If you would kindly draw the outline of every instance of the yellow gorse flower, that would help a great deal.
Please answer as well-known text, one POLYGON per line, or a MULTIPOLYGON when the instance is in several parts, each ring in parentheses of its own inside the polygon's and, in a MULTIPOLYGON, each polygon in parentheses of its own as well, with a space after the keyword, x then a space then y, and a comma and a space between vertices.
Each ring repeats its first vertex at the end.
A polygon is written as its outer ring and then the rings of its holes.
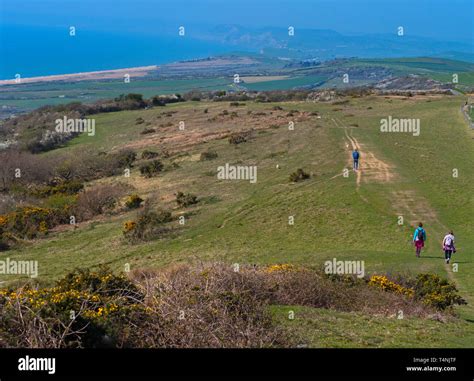
POLYGON ((289 264, 275 264, 277 265, 272 265, 266 268, 266 272, 270 273, 274 272, 278 272, 295 271, 295 267, 293 265, 289 264))
POLYGON ((414 296, 414 290, 411 288, 407 288, 400 285, 394 282, 389 280, 386 276, 380 275, 372 275, 369 281, 369 285, 372 286, 378 287, 385 291, 394 292, 412 297, 414 296))
POLYGON ((136 226, 136 222, 134 221, 126 221, 124 224, 124 228, 123 232, 126 233, 127 233, 133 230, 136 226))

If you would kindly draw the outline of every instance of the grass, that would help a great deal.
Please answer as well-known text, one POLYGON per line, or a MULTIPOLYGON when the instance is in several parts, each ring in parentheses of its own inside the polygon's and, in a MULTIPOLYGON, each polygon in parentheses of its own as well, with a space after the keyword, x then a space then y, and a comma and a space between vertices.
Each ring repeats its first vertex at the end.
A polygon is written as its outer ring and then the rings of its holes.
POLYGON ((244 86, 248 89, 254 91, 286 90, 304 86, 313 85, 317 84, 323 81, 327 80, 327 77, 320 75, 307 75, 309 76, 293 77, 286 79, 280 79, 265 81, 253 82, 245 83, 244 86))
POLYGON ((474 156, 472 135, 460 112, 463 96, 408 97, 382 97, 349 98, 349 104, 291 102, 277 104, 284 108, 283 115, 289 110, 318 111, 323 118, 295 116, 278 118, 270 113, 274 105, 249 102, 236 109, 240 117, 207 121, 229 107, 228 103, 191 102, 146 110, 97 115, 95 138, 80 136, 61 149, 47 154, 107 151, 131 144, 136 150, 170 148, 181 152, 179 167, 150 180, 141 178, 136 167, 129 179, 119 177, 101 181, 130 182, 140 196, 153 198, 165 207, 174 209, 175 220, 168 225, 174 230, 161 240, 129 245, 122 238, 122 223, 134 217, 134 212, 109 217, 64 233, 52 233, 50 237, 33 242, 25 248, 2 254, 0 258, 38 259, 40 268, 40 279, 48 283, 78 266, 96 266, 105 263, 120 271, 129 263, 131 268, 160 267, 182 262, 221 261, 232 263, 297 263, 319 267, 327 260, 364 260, 366 273, 394 273, 413 274, 430 271, 454 280, 470 304, 457 309, 465 321, 447 325, 436 322, 412 321, 402 322, 376 318, 338 314, 327 311, 306 311, 300 329, 311 333, 310 345, 353 346, 430 346, 468 346, 474 319, 474 283, 471 276, 474 270, 473 204, 472 193, 474 156), (362 163, 371 154, 391 167, 393 178, 388 181, 375 181, 368 172, 363 172, 361 186, 357 187, 355 174, 350 171, 348 179, 340 175, 347 166, 350 153, 345 135, 349 130, 362 146, 362 163), (209 175, 225 164, 258 165, 258 181, 255 185, 245 181, 220 181, 209 175), (224 139, 197 141, 196 134, 248 128, 252 126, 261 128, 249 142, 233 147, 224 139), (380 119, 388 116, 421 119, 421 136, 400 133, 380 133, 380 119), (184 226, 179 225, 177 216, 184 211, 176 209, 173 194, 179 191, 190 192, 205 200, 187 210, 190 214, 184 226), (458 264, 458 272, 443 263, 441 241, 448 228, 454 230, 459 245, 454 259, 458 264), (420 220, 424 222, 428 235, 427 245, 420 260, 416 258, 410 242, 414 223, 420 220), (155 137, 139 135, 143 126, 134 124, 138 115, 155 125, 170 120, 173 126, 159 129, 155 137), (192 140, 168 140, 176 134, 178 120, 184 120, 192 140), (289 182, 289 174, 301 167, 312 176, 309 180, 294 184, 289 182), (328 333, 327 343, 318 336, 315 323, 319 318, 328 330, 332 321, 337 323, 328 333), (202 162, 194 159, 209 149, 218 152, 218 159, 202 162), (277 126, 269 129, 270 120, 254 116, 256 112, 266 112, 265 118, 274 118, 277 126), (340 332, 346 327, 362 337, 346 337, 340 332), (295 131, 289 131, 286 126, 289 119, 296 119, 295 131), (178 112, 168 119, 161 116, 164 110, 178 112), (395 337, 379 332, 384 323, 395 337), (295 225, 288 225, 288 216, 294 216, 295 225), (459 177, 452 178, 453 168, 458 169, 459 177), (397 221, 400 214, 406 221, 400 226, 397 221), (363 334, 365 323, 370 325, 367 335, 363 334), (429 328, 423 334, 423 323, 429 328))
POLYGON ((64 83, 41 83, 4 86, 0 88, 0 104, 4 106, 10 106, 24 110, 32 110, 41 106, 48 105, 64 104, 74 102, 92 103, 101 99, 111 99, 125 93, 140 93, 146 98, 150 98, 158 94, 167 94, 184 93, 193 90, 207 91, 218 90, 229 90, 232 83, 232 78, 217 77, 213 78, 159 80, 149 79, 131 80, 130 84, 122 81, 95 81, 64 83))
POLYGON ((275 321, 297 337, 301 346, 316 348, 328 348, 332 347, 345 348, 432 348, 471 347, 474 334, 472 324, 461 321, 446 323, 428 319, 412 318, 401 319, 366 315, 352 312, 351 313, 297 306, 272 306, 271 312, 275 321), (456 337, 458 332, 465 332, 462 336, 456 337))

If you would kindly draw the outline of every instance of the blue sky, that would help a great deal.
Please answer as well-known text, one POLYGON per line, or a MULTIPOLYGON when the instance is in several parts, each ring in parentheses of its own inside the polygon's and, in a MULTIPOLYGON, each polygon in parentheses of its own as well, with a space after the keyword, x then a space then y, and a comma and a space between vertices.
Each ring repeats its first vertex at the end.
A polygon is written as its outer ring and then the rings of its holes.
POLYGON ((200 0, 174 0, 168 1, 154 0, 0 0, 0 24, 9 24, 61 26, 75 25, 88 29, 102 30, 106 32, 119 31, 126 31, 150 34, 156 34, 179 25, 212 26, 222 24, 239 24, 245 26, 285 26, 292 25, 298 28, 331 29, 347 34, 392 33, 399 24, 405 27, 405 33, 443 40, 469 41, 473 39, 473 26, 474 2, 470 0, 294 0, 200 0))

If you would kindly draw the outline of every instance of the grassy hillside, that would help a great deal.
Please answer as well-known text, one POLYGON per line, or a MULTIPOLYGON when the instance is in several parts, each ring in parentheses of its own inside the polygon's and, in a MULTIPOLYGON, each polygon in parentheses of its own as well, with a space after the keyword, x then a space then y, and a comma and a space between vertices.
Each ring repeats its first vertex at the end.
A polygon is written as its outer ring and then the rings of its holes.
POLYGON ((160 267, 178 263, 214 261, 267 264, 288 263, 319 267, 327 260, 364 260, 366 272, 414 275, 420 272, 433 272, 454 280, 469 304, 457 309, 466 320, 443 331, 438 323, 430 323, 430 333, 422 333, 426 325, 416 321, 410 322, 394 340, 387 336, 375 339, 370 336, 386 321, 370 320, 368 335, 352 340, 340 337, 337 331, 347 324, 358 332, 365 330, 367 317, 362 316, 349 319, 343 314, 335 315, 322 311, 306 311, 297 331, 314 332, 315 319, 328 329, 327 343, 310 334, 307 344, 318 346, 357 346, 366 344, 378 346, 469 345, 474 335, 474 283, 471 275, 474 270, 474 206, 472 193, 474 156, 472 134, 460 113, 463 97, 379 97, 374 96, 330 103, 292 102, 273 104, 247 102, 239 107, 230 107, 229 103, 188 102, 145 110, 96 115, 97 134, 93 138, 82 134, 63 148, 43 154, 53 158, 68 154, 72 158, 85 154, 129 148, 139 153, 146 149, 169 150, 174 166, 156 178, 144 179, 135 165, 129 178, 122 176, 97 180, 101 183, 128 183, 143 199, 152 198, 161 206, 173 209, 172 232, 161 239, 132 245, 123 240, 122 223, 133 218, 136 212, 99 217, 91 222, 81 223, 77 229, 62 227, 44 239, 32 241, 25 247, 2 254, 13 259, 38 259, 40 267, 40 279, 48 283, 78 266, 92 267, 107 264, 120 271, 127 263, 133 268, 160 267), (256 184, 245 181, 223 181, 216 178, 217 167, 226 163, 258 166, 258 180, 256 184), (420 118, 421 136, 404 133, 381 133, 379 120, 390 115, 395 118, 420 118), (457 272, 443 261, 441 241, 448 228, 455 231, 458 251, 453 260, 458 266, 457 272), (416 258, 410 242, 415 224, 422 220, 429 238, 421 258, 416 258), (179 191, 190 192, 199 196, 200 203, 188 209, 177 208, 174 195, 179 191), (361 171, 343 177, 343 169, 349 168, 352 143, 361 151, 361 171), (231 132, 254 129, 249 141, 238 145, 229 144, 227 138, 231 132), (299 167, 312 175, 309 180, 292 184, 288 177, 299 167), (157 133, 142 135, 143 126, 135 123, 140 116, 148 126, 157 128, 157 133), (199 161, 200 154, 210 149, 218 153, 218 158, 208 161, 199 161), (419 331, 419 341, 408 336, 410 328, 419 331), (177 222, 180 215, 187 216, 184 227, 177 222), (185 121, 186 130, 178 130, 179 121, 185 121), (290 121, 296 122, 294 130, 287 129, 290 121), (342 323, 335 328, 330 328, 334 320, 342 323), (404 218, 403 226, 397 223, 400 215, 404 218), (288 223, 290 215, 294 217, 294 226, 288 223), (453 169, 457 169, 459 177, 452 177, 453 169), (441 330, 444 335, 431 341, 441 330), (464 332, 465 341, 459 339, 460 332, 464 332))

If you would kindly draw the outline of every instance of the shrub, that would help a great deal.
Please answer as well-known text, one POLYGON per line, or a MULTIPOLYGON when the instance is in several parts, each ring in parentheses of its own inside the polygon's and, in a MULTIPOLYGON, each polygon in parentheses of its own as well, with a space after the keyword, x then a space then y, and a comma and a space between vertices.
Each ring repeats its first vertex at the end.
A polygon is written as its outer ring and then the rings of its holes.
POLYGON ((50 157, 37 156, 30 153, 18 151, 18 150, 10 148, 11 149, 0 150, 0 191, 7 191, 13 187, 19 185, 25 185, 29 187, 33 184, 46 184, 50 181, 52 174, 51 168, 55 165, 50 157), (22 172, 20 178, 15 177, 18 169, 22 172))
POLYGON ((187 207, 191 205, 195 204, 199 201, 198 200, 197 196, 194 195, 189 193, 178 192, 176 196, 176 201, 179 207, 187 207))
POLYGON ((51 186, 51 185, 34 188, 32 189, 31 194, 32 194, 38 197, 46 197, 59 194, 68 195, 74 195, 80 192, 85 186, 78 180, 70 180, 68 181, 62 181, 55 185, 51 186))
POLYGON ((368 284, 372 286, 378 287, 385 291, 395 292, 406 295, 410 297, 414 297, 414 289, 405 287, 390 280, 386 276, 380 275, 373 275, 370 279, 368 284))
POLYGON ((141 117, 138 117, 135 122, 135 124, 142 124, 146 121, 141 117))
POLYGON ((159 156, 159 153, 154 151, 146 150, 145 149, 142 153, 141 158, 146 160, 155 158, 159 156))
POLYGON ((97 185, 85 190, 78 195, 76 207, 74 209, 75 215, 81 220, 87 220, 104 213, 112 211, 119 199, 125 191, 125 186, 104 184, 106 185, 97 185))
POLYGON ((229 143, 232 144, 237 145, 246 142, 248 138, 248 133, 233 133, 229 138, 229 143))
POLYGON ((248 291, 256 288, 251 277, 244 277, 232 271, 223 271, 219 268, 201 268, 191 269, 180 267, 173 271, 156 274, 152 271, 135 271, 131 280, 122 275, 116 275, 106 268, 101 268, 97 271, 76 270, 62 279, 53 287, 35 289, 28 287, 16 290, 0 290, 0 312, 4 318, 0 322, 0 343, 6 346, 56 348, 105 347, 182 347, 254 347, 287 346, 289 340, 286 334, 275 326, 260 294, 255 295, 248 291), (178 314, 182 311, 187 319, 180 319, 178 314))
POLYGON ((136 159, 137 155, 134 151, 126 149, 119 151, 115 156, 117 163, 118 167, 123 168, 129 168, 133 166, 133 163, 136 159))
POLYGON ((69 216, 69 210, 44 208, 33 206, 19 207, 13 212, 6 215, 0 216, 0 223, 4 238, 5 238, 6 233, 17 235, 31 239, 36 237, 39 233, 43 233, 57 225, 68 222, 69 216))
POLYGON ((123 235, 131 242, 146 241, 158 238, 166 232, 165 223, 171 221, 171 212, 162 210, 159 210, 155 212, 145 209, 138 217, 135 221, 128 221, 124 224, 123 235))
POLYGON ((293 172, 290 176, 290 181, 293 182, 297 182, 305 180, 309 178, 311 176, 302 169, 300 168, 295 172, 293 172))
POLYGON ((157 175, 157 174, 161 172, 163 168, 163 164, 161 161, 157 160, 153 160, 151 161, 141 165, 139 168, 141 174, 145 177, 150 178, 157 175))
MULTIPOLYGON (((9 332, 1 335, 0 343, 25 347, 59 348, 99 347, 119 345, 116 340, 119 334, 117 322, 125 315, 129 317, 133 316, 134 312, 147 310, 143 303, 144 297, 136 285, 122 275, 115 275, 105 267, 101 267, 98 271, 82 270, 76 270, 68 274, 53 287, 41 288, 34 288, 27 286, 17 290, 0 290, 0 313, 9 319, 0 321, 0 332, 9 332)), ((124 319, 121 324, 126 324, 124 319)))
POLYGON ((6 241, 6 240, 3 236, 3 234, 0 234, 0 252, 1 252, 9 250, 10 246, 9 245, 6 241))
POLYGON ((218 157, 218 156, 217 152, 213 151, 204 151, 206 152, 202 152, 200 156, 200 161, 212 160, 218 157))
POLYGON ((9 249, 9 244, 8 246, 7 240, 5 236, 5 231, 7 220, 5 217, 5 216, 0 215, 0 252, 5 251, 9 249))
MULTIPOLYGON (((270 305, 303 306, 349 312, 361 312, 369 315, 394 316, 402 309, 405 316, 427 317, 433 313, 432 308, 402 293, 385 291, 367 284, 365 280, 347 276, 328 276, 319 271, 289 264, 281 264, 262 267, 242 265, 238 271, 226 264, 209 264, 196 266, 180 265, 162 270, 135 270, 128 276, 116 275, 103 266, 97 270, 76 270, 68 274, 53 287, 6 289, 0 289, 0 346, 57 348, 66 347, 98 347, 102 346, 154 348, 251 347, 278 347, 295 346, 298 342, 283 329, 278 327, 269 310, 270 305)), ((423 284, 431 283, 434 277, 419 277, 423 284)), ((129 230, 133 232, 136 228, 131 222, 129 230)))
MULTIPOLYGON (((72 179, 84 181, 89 181, 105 177, 118 175, 126 168, 132 168, 137 156, 135 152, 129 149, 125 149, 115 152, 109 153, 101 152, 97 153, 89 152, 84 152, 81 156, 79 161, 77 157, 66 157, 62 160, 67 160, 70 164, 66 173, 68 179, 72 179)), ((59 176, 58 174, 55 175, 62 178, 65 176, 59 176)))
POLYGON ((423 273, 418 275, 416 278, 416 283, 414 287, 415 291, 415 297, 422 300, 426 304, 434 307, 439 310, 443 310, 450 308, 456 304, 460 305, 467 304, 465 300, 459 295, 456 286, 452 283, 445 279, 441 279, 438 275, 434 274, 423 273))
POLYGON ((197 90, 193 90, 183 95, 183 99, 187 101, 191 100, 192 101, 200 101, 204 97, 203 93, 197 90))
POLYGON ((461 305, 467 302, 460 296, 454 284, 445 279, 440 278, 437 274, 423 273, 417 275, 416 279, 408 278, 409 279, 401 278, 399 284, 384 275, 373 275, 370 279, 368 284, 380 288, 385 291, 393 292, 406 295, 420 301, 427 306, 435 308, 438 310, 444 310, 457 304, 461 305))
POLYGON ((156 131, 155 129, 151 128, 146 128, 139 133, 143 135, 155 133, 156 131))
POLYGON ((126 207, 130 209, 134 209, 139 208, 144 200, 137 195, 135 194, 129 196, 125 203, 126 207))
POLYGON ((143 96, 140 94, 129 93, 131 94, 123 94, 118 97, 114 98, 115 104, 114 106, 120 110, 133 110, 145 108, 148 104, 143 100, 143 96))
POLYGON ((73 209, 77 201, 77 195, 71 195, 58 193, 50 196, 44 200, 43 205, 47 208, 68 211, 73 209))

